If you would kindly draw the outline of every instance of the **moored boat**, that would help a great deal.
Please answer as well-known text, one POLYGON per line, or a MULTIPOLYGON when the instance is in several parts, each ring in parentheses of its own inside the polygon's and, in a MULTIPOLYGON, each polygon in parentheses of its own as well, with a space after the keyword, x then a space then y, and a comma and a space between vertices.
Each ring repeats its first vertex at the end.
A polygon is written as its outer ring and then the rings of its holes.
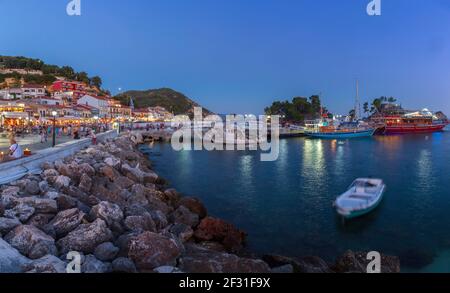
POLYGON ((374 210, 380 203, 382 201, 386 186, 382 179, 360 178, 354 181, 347 191, 337 198, 334 204, 338 214, 347 219, 355 218, 366 214, 374 210))

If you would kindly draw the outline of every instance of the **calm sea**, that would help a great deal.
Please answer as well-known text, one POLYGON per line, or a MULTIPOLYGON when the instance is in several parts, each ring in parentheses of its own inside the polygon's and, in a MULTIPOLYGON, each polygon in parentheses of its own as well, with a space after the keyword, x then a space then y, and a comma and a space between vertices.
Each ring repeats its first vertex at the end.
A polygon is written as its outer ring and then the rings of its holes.
POLYGON ((143 146, 143 151, 148 152, 157 172, 169 181, 171 186, 185 194, 199 197, 206 205, 211 215, 226 219, 248 233, 248 247, 259 254, 276 253, 293 256, 318 255, 329 261, 348 249, 359 251, 373 250, 400 256, 403 271, 425 271, 450 272, 450 132, 443 133, 394 136, 385 136, 341 141, 300 138, 281 140, 279 160, 272 162, 260 162, 258 152, 243 151, 239 152, 173 151, 170 144, 158 144, 150 148, 143 146), (335 214, 332 203, 336 196, 345 191, 355 178, 367 176, 382 178, 388 187, 384 200, 377 210, 367 216, 343 223, 335 214))

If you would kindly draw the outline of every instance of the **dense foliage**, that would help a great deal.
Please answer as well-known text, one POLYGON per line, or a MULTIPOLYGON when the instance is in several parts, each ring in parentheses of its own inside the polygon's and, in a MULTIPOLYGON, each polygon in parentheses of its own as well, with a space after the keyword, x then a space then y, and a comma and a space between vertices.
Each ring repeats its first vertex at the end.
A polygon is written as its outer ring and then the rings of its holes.
POLYGON ((314 95, 309 98, 301 97, 297 97, 293 98, 291 102, 287 101, 278 101, 274 102, 271 106, 266 108, 265 111, 266 115, 278 115, 282 116, 285 120, 299 122, 303 122, 304 120, 313 119, 320 117, 320 112, 327 113, 326 109, 322 108, 320 97, 318 95, 314 95))

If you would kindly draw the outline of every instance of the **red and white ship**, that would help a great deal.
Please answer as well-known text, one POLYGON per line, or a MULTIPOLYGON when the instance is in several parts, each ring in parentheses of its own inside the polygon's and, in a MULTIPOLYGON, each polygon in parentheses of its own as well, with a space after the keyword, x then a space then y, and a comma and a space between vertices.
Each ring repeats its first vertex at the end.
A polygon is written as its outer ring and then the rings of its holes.
POLYGON ((418 133, 430 133, 440 131, 442 131, 449 123, 446 117, 439 117, 435 115, 426 109, 416 112, 408 113, 400 115, 388 115, 383 117, 385 126, 384 130, 384 134, 395 134, 418 133))

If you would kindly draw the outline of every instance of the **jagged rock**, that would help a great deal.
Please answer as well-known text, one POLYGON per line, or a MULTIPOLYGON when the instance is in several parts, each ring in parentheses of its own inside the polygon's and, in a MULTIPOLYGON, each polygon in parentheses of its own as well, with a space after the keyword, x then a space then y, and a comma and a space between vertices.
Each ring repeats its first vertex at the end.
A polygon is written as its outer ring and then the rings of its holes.
POLYGON ((169 231, 176 236, 183 242, 187 242, 189 240, 193 237, 194 232, 191 227, 185 224, 179 223, 177 223, 172 226, 169 231))
POLYGON ((27 225, 31 225, 36 227, 44 231, 45 230, 45 226, 49 223, 52 218, 54 218, 54 214, 34 214, 26 223, 27 225))
POLYGON ((89 164, 85 163, 78 165, 78 170, 81 174, 85 174, 89 176, 89 177, 93 177, 95 174, 95 169, 89 164))
POLYGON ((110 261, 114 259, 117 255, 119 251, 119 247, 114 246, 114 244, 110 242, 105 242, 96 247, 94 254, 96 258, 102 261, 110 261))
POLYGON ((179 205, 184 206, 190 210, 193 213, 197 214, 200 219, 206 218, 207 214, 207 210, 203 204, 199 199, 191 197, 184 197, 179 200, 179 205))
POLYGON ((114 183, 118 185, 119 187, 123 189, 127 189, 131 187, 135 184, 135 182, 128 178, 124 176, 120 176, 116 178, 115 179, 114 183))
POLYGON ((18 226, 22 225, 21 224, 21 223, 18 219, 0 218, 0 234, 6 234, 18 226))
POLYGON ((7 234, 4 239, 12 246, 18 250, 22 254, 32 259, 37 259, 42 257, 48 254, 56 254, 57 250, 54 241, 54 239, 37 228, 33 226, 27 225, 22 225, 17 227, 7 234))
POLYGON ((116 259, 112 262, 113 270, 113 272, 128 273, 137 273, 137 270, 135 265, 133 261, 128 258, 121 257, 116 259))
POLYGON ((105 263, 95 258, 95 256, 91 255, 87 255, 82 265, 81 266, 81 272, 84 273, 108 273, 112 272, 112 265, 109 263, 105 263))
POLYGON ((156 173, 152 172, 145 172, 140 169, 140 165, 139 164, 134 168, 127 164, 123 164, 121 168, 121 170, 125 176, 134 181, 134 182, 143 183, 155 183, 158 179, 158 177, 156 173))
POLYGON ((294 258, 278 255, 264 255, 263 260, 267 262, 271 267, 278 267, 286 265, 292 265, 294 273, 329 273, 333 272, 329 267, 329 266, 325 261, 320 258, 311 256, 309 257, 298 258, 294 258))
POLYGON ((69 196, 62 194, 64 195, 61 195, 56 199, 58 208, 61 210, 65 210, 75 208, 78 206, 78 201, 75 199, 69 196))
POLYGON ((104 163, 107 165, 116 169, 119 168, 121 163, 119 159, 112 157, 107 157, 109 158, 105 158, 104 163))
POLYGON ((276 267, 271 269, 271 273, 287 274, 294 273, 294 268, 291 264, 287 264, 279 267, 276 267))
POLYGON ((138 232, 142 232, 147 231, 156 232, 156 226, 150 214, 148 213, 143 214, 145 215, 139 216, 130 216, 126 218, 124 222, 125 226, 128 230, 138 232))
POLYGON ((176 259, 180 256, 181 252, 180 248, 173 239, 151 232, 145 232, 131 240, 130 248, 128 255, 135 263, 138 268, 142 270, 151 270, 157 267, 168 265, 176 265, 176 259))
POLYGON ((163 266, 159 267, 152 270, 156 273, 164 274, 179 273, 184 273, 179 268, 171 266, 163 266))
POLYGON ((232 225, 220 219, 210 218, 212 217, 206 217, 201 221, 196 230, 194 234, 197 239, 201 241, 209 241, 213 240, 222 243, 226 247, 228 251, 234 252, 239 251, 242 247, 245 240, 245 233, 237 229, 232 225))
POLYGON ((101 219, 105 220, 106 222, 109 226, 114 224, 115 223, 120 223, 123 219, 123 213, 121 209, 118 205, 110 203, 110 202, 103 201, 98 204, 91 209, 91 216, 101 219))
POLYGON ((49 190, 49 185, 47 181, 41 181, 40 183, 39 181, 38 187, 39 185, 39 190, 41 194, 46 194, 49 190))
POLYGON ((60 194, 58 192, 54 191, 47 191, 44 196, 45 196, 45 198, 56 200, 60 197, 60 194))
POLYGON ((58 213, 55 217, 50 223, 54 230, 57 236, 62 236, 74 230, 81 224, 83 219, 85 215, 83 212, 76 208, 73 209, 65 210, 58 213))
POLYGON ((0 203, 5 209, 9 209, 13 207, 17 202, 17 197, 19 196, 20 188, 15 186, 10 186, 12 187, 9 187, 4 190, 3 191, 0 198, 0 203))
POLYGON ((61 260, 55 256, 53 255, 47 255, 43 257, 25 265, 23 267, 24 272, 29 273, 66 273, 66 263, 61 260))
POLYGON ((18 203, 13 209, 5 211, 5 217, 12 218, 18 218, 21 222, 25 222, 35 213, 35 209, 32 207, 28 205, 23 203, 18 203))
POLYGON ((51 183, 54 182, 59 175, 58 171, 57 171, 54 169, 45 169, 41 175, 42 178, 47 180, 47 181, 51 183))
POLYGON ((76 251, 86 253, 92 253, 96 247, 100 244, 109 241, 113 238, 112 233, 108 228, 105 222, 101 219, 98 219, 92 223, 88 224, 82 224, 73 231, 63 238, 58 241, 57 244, 60 249, 62 253, 66 253, 70 251, 76 251))
POLYGON ((27 182, 25 186, 25 192, 26 192, 31 195, 36 195, 40 193, 40 190, 38 182, 33 180, 31 180, 27 182))
POLYGON ((80 182, 78 187, 83 191, 87 193, 91 190, 92 186, 93 183, 91 178, 86 174, 83 174, 80 179, 80 182))
POLYGON ((56 188, 61 189, 69 187, 71 180, 69 177, 62 175, 61 175, 57 177, 54 184, 56 188))
POLYGON ((31 262, 31 260, 22 255, 14 248, 7 242, 0 238, 0 273, 22 273, 22 267, 31 262))
POLYGON ((172 205, 176 205, 176 203, 178 203, 181 197, 181 194, 176 190, 172 188, 164 191, 164 194, 167 201, 168 202, 172 205))
POLYGON ((173 223, 180 223, 185 224, 191 227, 196 227, 199 223, 199 217, 198 215, 191 212, 188 208, 184 206, 181 206, 171 214, 170 218, 173 223))
POLYGON ((51 199, 41 198, 35 196, 31 197, 20 198, 18 202, 33 207, 37 213, 56 213, 58 209, 56 200, 51 199))
POLYGON ((264 261, 256 259, 242 258, 232 254, 218 252, 205 249, 196 245, 188 245, 186 253, 180 258, 178 267, 183 271, 189 273, 270 273, 270 268, 264 261))
MULTIPOLYGON (((367 259, 367 252, 354 252, 350 250, 346 252, 345 251, 344 255, 338 258, 335 264, 332 268, 335 272, 342 273, 356 272, 357 273, 367 273, 367 267, 371 261, 367 259)), ((400 273, 400 261, 398 257, 383 255, 381 255, 381 273, 400 273)))
POLYGON ((150 214, 156 226, 157 230, 161 230, 168 226, 168 221, 165 215, 162 211, 157 210, 155 211, 151 211, 150 214))
POLYGON ((101 168, 100 169, 100 174, 104 176, 110 180, 111 181, 115 181, 116 178, 120 176, 120 175, 113 167, 109 166, 105 166, 101 168))

